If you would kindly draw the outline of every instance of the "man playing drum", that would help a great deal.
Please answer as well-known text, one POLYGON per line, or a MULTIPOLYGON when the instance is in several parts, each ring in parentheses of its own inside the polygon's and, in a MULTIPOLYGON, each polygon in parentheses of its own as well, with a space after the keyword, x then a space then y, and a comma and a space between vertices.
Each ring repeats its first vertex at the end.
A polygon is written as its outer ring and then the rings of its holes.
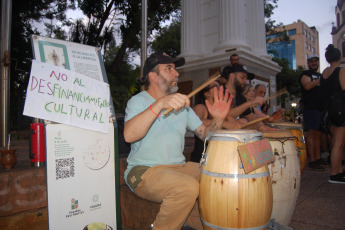
POLYGON ((164 53, 153 53, 145 62, 142 82, 145 86, 145 90, 131 98, 127 104, 124 129, 124 137, 126 141, 131 143, 131 149, 128 159, 128 166, 125 172, 126 182, 135 194, 142 198, 161 203, 160 210, 151 227, 156 230, 166 229, 173 230, 180 230, 186 221, 189 226, 198 229, 203 229, 199 214, 196 200, 199 194, 200 167, 198 163, 190 162, 186 163, 183 153, 186 129, 193 131, 199 138, 204 139, 210 131, 221 129, 224 120, 229 111, 231 101, 228 90, 223 95, 223 87, 214 91, 214 104, 206 102, 207 108, 213 119, 209 126, 205 126, 191 108, 189 108, 190 102, 188 96, 176 93, 178 89, 177 84, 179 74, 175 68, 184 65, 184 58, 172 58, 164 53), (173 112, 166 116, 162 116, 160 112, 173 107, 173 112))
MULTIPOLYGON (((239 64, 237 65, 233 65, 228 71, 225 76, 221 76, 227 80, 225 86, 234 97, 234 104, 231 110, 228 115, 229 118, 235 118, 237 117, 246 119, 246 121, 251 121, 256 120, 261 117, 257 115, 253 111, 252 107, 256 105, 261 105, 265 102, 265 98, 261 97, 255 97, 255 99, 251 101, 247 101, 245 97, 241 94, 248 80, 252 80, 254 78, 254 74, 247 72, 243 65, 239 64)), ((278 130, 267 126, 262 122, 258 122, 250 127, 253 129, 256 129, 260 131, 269 130, 278 130)))

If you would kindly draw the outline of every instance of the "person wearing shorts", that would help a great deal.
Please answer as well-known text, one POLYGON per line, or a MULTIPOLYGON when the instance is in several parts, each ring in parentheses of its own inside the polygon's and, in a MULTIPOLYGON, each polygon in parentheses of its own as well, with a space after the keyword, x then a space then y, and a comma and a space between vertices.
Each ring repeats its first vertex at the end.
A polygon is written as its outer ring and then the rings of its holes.
POLYGON ((304 106, 303 117, 307 131, 306 143, 308 156, 309 156, 309 162, 308 166, 315 170, 323 171, 325 169, 320 164, 321 160, 320 156, 321 140, 320 123, 321 125, 321 106, 320 99, 321 101, 320 83, 321 73, 317 72, 319 68, 319 57, 314 54, 309 56, 307 61, 309 70, 303 71, 299 78, 299 82, 301 87, 301 102, 304 106))

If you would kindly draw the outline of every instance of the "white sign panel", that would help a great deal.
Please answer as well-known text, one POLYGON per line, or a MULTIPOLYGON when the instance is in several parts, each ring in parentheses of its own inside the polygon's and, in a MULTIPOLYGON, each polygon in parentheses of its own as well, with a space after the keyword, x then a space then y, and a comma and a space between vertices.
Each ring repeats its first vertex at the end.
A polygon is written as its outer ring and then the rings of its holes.
POLYGON ((101 229, 112 230, 116 229, 116 216, 114 154, 114 130, 112 124, 107 123, 109 129, 107 134, 103 134, 87 130, 60 124, 48 124, 46 127, 47 171, 49 227, 50 230, 73 229, 101 229))
POLYGON ((110 113, 109 106, 110 93, 108 84, 82 75, 78 73, 53 65, 33 60, 26 98, 24 110, 23 114, 29 116, 35 117, 61 123, 101 132, 107 133, 110 113))
POLYGON ((34 51, 35 59, 40 61, 71 70, 73 71, 97 80, 104 81, 102 74, 102 68, 100 64, 102 60, 99 60, 98 52, 98 48, 81 44, 68 42, 61 40, 54 39, 37 36, 34 34, 32 38, 34 51))

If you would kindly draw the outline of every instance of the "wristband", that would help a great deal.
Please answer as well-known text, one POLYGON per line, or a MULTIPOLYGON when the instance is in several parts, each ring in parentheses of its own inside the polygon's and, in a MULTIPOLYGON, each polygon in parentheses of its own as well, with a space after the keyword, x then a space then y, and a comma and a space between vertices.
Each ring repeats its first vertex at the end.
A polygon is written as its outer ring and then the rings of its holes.
POLYGON ((154 112, 150 104, 150 108, 153 113, 158 117, 159 120, 160 118, 161 113, 160 115, 160 113, 158 114, 154 112))

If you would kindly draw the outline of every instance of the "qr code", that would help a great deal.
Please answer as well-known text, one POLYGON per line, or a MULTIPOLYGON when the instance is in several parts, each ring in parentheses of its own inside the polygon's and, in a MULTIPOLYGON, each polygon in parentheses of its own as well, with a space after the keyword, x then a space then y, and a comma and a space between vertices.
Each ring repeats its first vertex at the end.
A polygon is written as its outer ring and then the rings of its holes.
POLYGON ((56 180, 72 177, 74 177, 75 172, 74 171, 74 158, 66 158, 62 159, 57 159, 55 160, 56 166, 56 180))

